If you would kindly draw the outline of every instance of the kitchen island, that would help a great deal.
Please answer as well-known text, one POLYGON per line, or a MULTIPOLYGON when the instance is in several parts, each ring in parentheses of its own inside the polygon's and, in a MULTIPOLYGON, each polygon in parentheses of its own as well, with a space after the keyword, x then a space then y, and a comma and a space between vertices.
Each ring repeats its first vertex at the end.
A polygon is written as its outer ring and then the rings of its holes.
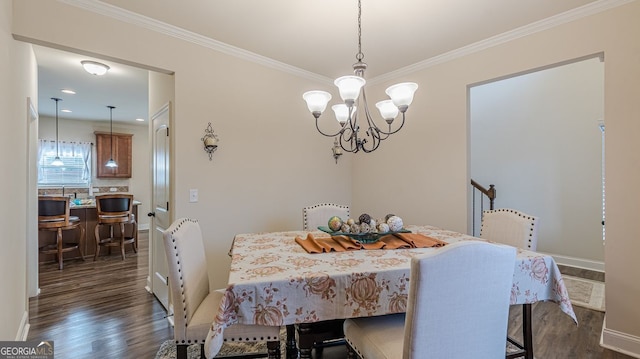
MULTIPOLYGON (((82 200, 77 202, 81 204, 75 204, 72 199, 70 210, 70 215, 79 217, 81 224, 85 230, 85 236, 80 241, 85 258, 91 258, 95 255, 96 249, 96 243, 94 230, 97 223, 97 210, 94 200, 82 200)), ((55 232, 49 231, 39 231, 38 244, 39 248, 49 244, 55 244, 55 232)), ((39 262, 57 262, 55 254, 47 254, 39 253, 39 262)), ((64 236, 65 240, 69 240, 73 241, 73 236, 75 235, 76 240, 81 231, 73 230, 65 231, 64 236)), ((78 251, 72 251, 63 253, 64 259, 80 258, 78 251)), ((138 220, 138 207, 142 202, 133 200, 133 210, 136 220, 138 220)), ((107 237, 109 233, 107 226, 102 226, 100 233, 101 237, 107 237)), ((126 235, 133 235, 137 241, 138 233, 127 232, 126 235)), ((132 231, 132 225, 126 225, 124 231, 132 231)), ((104 256, 109 255, 109 251, 101 251, 100 256, 104 256)), ((119 233, 119 227, 114 225, 114 234, 119 233)))

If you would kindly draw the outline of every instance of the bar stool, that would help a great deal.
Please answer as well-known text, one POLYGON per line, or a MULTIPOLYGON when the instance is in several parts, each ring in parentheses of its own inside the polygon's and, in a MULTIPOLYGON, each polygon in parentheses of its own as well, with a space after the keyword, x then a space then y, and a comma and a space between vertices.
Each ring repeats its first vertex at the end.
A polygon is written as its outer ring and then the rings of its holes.
POLYGON ((122 259, 125 260, 125 244, 132 244, 133 249, 137 254, 137 244, 136 239, 137 225, 133 211, 133 195, 123 194, 105 194, 96 197, 97 223, 95 229, 96 249, 94 261, 98 258, 101 246, 110 247, 119 247, 121 252, 122 259), (105 238, 100 238, 100 228, 104 225, 109 226, 109 236, 105 238), (132 236, 127 236, 125 232, 125 225, 132 225, 132 236), (119 226, 119 236, 114 236, 114 226, 119 226))
POLYGON ((82 259, 84 260, 84 254, 82 248, 85 235, 85 230, 77 216, 70 216, 70 198, 59 196, 38 196, 38 229, 46 231, 56 231, 56 243, 52 245, 45 245, 38 250, 44 254, 55 254, 57 258, 59 269, 63 270, 63 253, 75 250, 78 250, 82 259), (69 230, 75 230, 79 229, 79 236, 77 242, 63 242, 63 232, 69 230))

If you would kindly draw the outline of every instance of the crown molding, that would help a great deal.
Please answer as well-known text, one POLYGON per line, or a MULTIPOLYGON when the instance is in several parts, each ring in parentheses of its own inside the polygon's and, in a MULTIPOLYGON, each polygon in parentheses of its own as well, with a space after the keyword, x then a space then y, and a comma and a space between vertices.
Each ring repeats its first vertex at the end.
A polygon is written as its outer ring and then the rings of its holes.
POLYGON ((459 58, 533 34, 567 23, 602 12, 637 0, 600 0, 568 11, 521 27, 486 39, 413 64, 375 77, 369 80, 368 83, 375 84, 381 83, 402 77, 415 72, 459 58))
MULTIPOLYGON (((239 48, 205 36, 105 3, 99 0, 57 0, 60 2, 144 28, 211 49, 239 58, 310 80, 328 84, 333 84, 333 79, 239 48)), ((368 80, 370 84, 382 83, 403 76, 493 47, 570 22, 630 3, 637 0, 599 0, 568 11, 474 43, 393 71, 380 75, 368 80)))
POLYGON ((245 60, 311 80, 329 84, 333 84, 333 79, 257 54, 225 43, 146 16, 105 3, 99 0, 57 0, 63 3, 134 25, 214 50, 245 60))

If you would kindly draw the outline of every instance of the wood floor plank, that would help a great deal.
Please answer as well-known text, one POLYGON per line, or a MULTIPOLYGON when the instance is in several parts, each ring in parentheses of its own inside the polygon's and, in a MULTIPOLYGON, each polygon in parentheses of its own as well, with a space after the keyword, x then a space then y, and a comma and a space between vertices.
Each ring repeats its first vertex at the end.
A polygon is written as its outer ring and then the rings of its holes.
MULTIPOLYGON (((148 233, 140 232, 138 254, 128 249, 124 262, 115 250, 111 256, 100 257, 95 263, 92 258, 65 261, 63 270, 59 270, 54 262, 40 264, 40 296, 30 299, 30 323, 29 340, 54 340, 55 358, 69 359, 84 358, 127 359, 154 358, 157 350, 162 342, 173 338, 173 330, 166 320, 164 308, 145 288, 148 271, 148 233)), ((532 306, 533 322, 534 354, 537 359, 597 358, 610 359, 632 359, 632 357, 602 348, 598 345, 604 317, 604 313, 578 307, 574 307, 579 322, 578 326, 553 303, 537 303, 532 306)), ((514 337, 521 338, 521 306, 511 308, 509 332, 514 337)), ((337 359, 346 358, 346 351, 343 345, 324 349, 322 357, 314 353, 314 358, 337 359)), ((603 281, 605 275, 568 267, 560 267, 563 273, 603 281)))

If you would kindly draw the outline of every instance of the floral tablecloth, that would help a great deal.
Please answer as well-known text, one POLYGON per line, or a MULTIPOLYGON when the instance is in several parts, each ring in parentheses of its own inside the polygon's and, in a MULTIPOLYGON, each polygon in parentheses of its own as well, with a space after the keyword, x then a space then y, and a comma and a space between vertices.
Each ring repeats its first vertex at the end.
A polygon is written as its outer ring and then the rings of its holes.
MULTIPOLYGON (((309 232, 302 231, 238 234, 234 239, 229 279, 224 298, 210 329, 205 345, 207 358, 214 357, 222 345, 224 328, 235 323, 275 326, 355 317, 372 316, 405 312, 409 287, 410 259, 414 256, 439 249, 435 248, 421 248, 386 250, 360 250, 315 254, 308 254, 295 240, 296 236, 305 238, 309 232)), ((561 310, 577 322, 568 294, 558 267, 552 257, 527 250, 518 249, 511 293, 511 304, 523 304, 541 301, 551 301, 557 303, 561 310)), ((406 229, 451 243, 462 240, 483 240, 471 236, 430 226, 406 226, 406 229)), ((322 232, 312 232, 314 236, 329 236, 322 232)))

